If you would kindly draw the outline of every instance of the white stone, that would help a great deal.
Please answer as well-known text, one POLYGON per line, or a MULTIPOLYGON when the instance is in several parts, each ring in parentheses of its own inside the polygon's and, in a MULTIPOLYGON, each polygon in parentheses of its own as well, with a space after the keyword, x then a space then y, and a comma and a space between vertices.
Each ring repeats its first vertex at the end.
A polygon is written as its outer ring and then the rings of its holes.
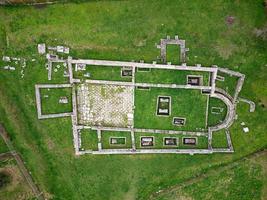
POLYGON ((86 64, 81 63, 83 64, 78 63, 76 64, 75 65, 75 71, 82 71, 86 70, 86 64))
POLYGON ((46 46, 43 42, 42 44, 38 44, 38 53, 41 54, 45 54, 46 52, 46 46))
POLYGON ((133 120, 134 117, 132 113, 129 113, 127 114, 128 120, 133 120))
POLYGON ((6 66, 4 66, 3 69, 8 70, 14 71, 15 69, 16 68, 8 65, 6 66))
POLYGON ((64 52, 64 46, 58 46, 56 47, 57 51, 57 52, 62 53, 64 52))
POLYGON ((63 76, 64 77, 69 77, 69 75, 68 71, 64 71, 63 76))
POLYGON ((86 73, 82 76, 87 77, 89 78, 91 76, 89 72, 86 73))
POLYGON ((64 47, 64 52, 65 54, 69 54, 69 48, 68 47, 64 47))
POLYGON ((10 62, 11 60, 10 61, 10 57, 6 56, 3 56, 2 60, 6 62, 10 62))
POLYGON ((247 133, 249 132, 249 128, 248 127, 244 127, 243 130, 246 134, 247 133))
POLYGON ((67 104, 68 102, 68 98, 66 97, 60 97, 59 102, 61 104, 67 104))

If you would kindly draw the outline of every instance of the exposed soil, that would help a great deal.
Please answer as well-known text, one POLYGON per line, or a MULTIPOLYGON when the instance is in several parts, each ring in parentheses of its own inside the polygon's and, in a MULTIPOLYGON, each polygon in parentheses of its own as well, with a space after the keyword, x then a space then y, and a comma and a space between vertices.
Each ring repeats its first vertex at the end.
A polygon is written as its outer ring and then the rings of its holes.
POLYGON ((8 173, 4 171, 0 172, 0 190, 8 185, 11 181, 11 175, 8 173))
POLYGON ((231 16, 227 16, 226 19, 226 24, 229 25, 230 25, 234 24, 235 20, 235 17, 231 16))
POLYGON ((39 9, 45 9, 47 6, 47 4, 36 4, 35 3, 34 8, 39 9))

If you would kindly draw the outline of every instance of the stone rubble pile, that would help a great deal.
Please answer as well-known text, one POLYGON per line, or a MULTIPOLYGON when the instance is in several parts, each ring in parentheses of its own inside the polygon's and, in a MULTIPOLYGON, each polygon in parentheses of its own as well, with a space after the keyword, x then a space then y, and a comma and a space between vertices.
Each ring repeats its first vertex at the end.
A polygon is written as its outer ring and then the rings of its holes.
MULTIPOLYGON (((24 78, 24 72, 26 65, 26 59, 22 58, 13 57, 7 56, 3 56, 2 59, 5 63, 6 62, 10 64, 3 66, 3 69, 6 70, 11 71, 15 71, 17 66, 18 67, 21 66, 21 69, 20 74, 21 78, 24 78)), ((32 59, 32 61, 35 61, 35 59, 32 59)))

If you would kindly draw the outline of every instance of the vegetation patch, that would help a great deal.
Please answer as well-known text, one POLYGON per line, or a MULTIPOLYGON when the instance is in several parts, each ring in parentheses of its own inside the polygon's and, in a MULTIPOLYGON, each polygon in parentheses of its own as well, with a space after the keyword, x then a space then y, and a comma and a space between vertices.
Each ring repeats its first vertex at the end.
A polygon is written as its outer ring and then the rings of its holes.
POLYGON ((34 196, 28 184, 21 173, 19 169, 15 163, 15 160, 11 159, 6 159, 8 160, 1 160, 0 163, 0 199, 7 200, 12 200, 16 199, 20 200, 25 199, 34 199, 34 196))
POLYGON ((0 138, 0 153, 4 153, 8 151, 8 149, 3 139, 2 138, 1 136, 0 138))
POLYGON ((213 132, 212 141, 212 147, 215 148, 226 148, 228 147, 227 138, 226 136, 225 129, 219 131, 213 132))
POLYGON ((164 191, 158 195, 150 200, 169 200, 178 199, 211 200, 215 200, 220 199, 224 200, 231 199, 247 199, 252 200, 265 199, 267 194, 265 190, 264 186, 267 182, 266 176, 267 168, 266 162, 267 160, 266 153, 262 152, 255 156, 251 156, 246 159, 241 161, 237 161, 232 165, 220 167, 219 169, 214 169, 204 174, 206 176, 194 177, 187 181, 182 185, 178 184, 178 185, 164 191))
POLYGON ((68 71, 68 67, 66 63, 64 62, 65 63, 59 62, 53 62, 52 65, 52 76, 51 74, 53 82, 58 83, 68 83, 69 79, 69 77, 67 76, 69 72, 68 71))
POLYGON ((207 96, 201 94, 201 92, 197 90, 177 89, 155 88, 151 88, 150 91, 142 90, 135 90, 135 114, 134 118, 135 122, 135 127, 138 128, 168 129, 169 130, 189 130, 193 131, 205 128, 205 120, 206 104, 207 96), (157 102, 158 96, 167 96, 171 97, 170 115, 162 117, 156 115, 157 109, 157 102), (186 118, 186 124, 183 126, 177 126, 173 124, 173 118, 178 116, 181 117, 186 118))
POLYGON ((132 80, 131 77, 127 76, 121 76, 121 67, 111 66, 103 66, 87 65, 85 70, 83 71, 75 71, 73 67, 73 75, 76 79, 77 78, 84 80, 86 79, 99 80, 118 81, 124 81, 129 82, 132 80))
POLYGON ((97 132, 96 130, 86 129, 82 129, 80 130, 81 142, 81 149, 86 150, 98 150, 98 145, 97 147, 98 141, 97 132))
MULTIPOLYGON (((266 123, 267 119, 266 110, 261 106, 257 106, 255 113, 249 113, 247 105, 242 102, 238 104, 238 118, 231 128, 235 153, 231 155, 226 154, 202 155, 178 155, 96 156, 92 155, 82 156, 78 158, 73 155, 73 148, 71 128, 71 122, 69 118, 59 119, 37 120, 35 104, 34 84, 47 82, 47 73, 43 59, 36 54, 36 47, 38 42, 44 42, 52 45, 62 43, 70 46, 74 57, 79 58, 105 59, 116 60, 138 60, 142 59, 149 63, 155 60, 158 52, 154 44, 167 34, 173 36, 178 33, 181 38, 185 38, 189 48, 187 65, 194 65, 199 62, 204 66, 215 64, 232 68, 238 64, 240 72, 246 74, 246 81, 241 95, 257 102, 261 101, 266 106, 266 88, 264 84, 267 78, 266 69, 266 42, 253 34, 253 30, 263 28, 266 23, 265 9, 261 1, 212 1, 208 3, 204 0, 194 1, 181 1, 177 0, 169 1, 157 0, 159 1, 97 1, 80 4, 56 4, 40 10, 28 6, 18 7, 0 7, 1 27, 5 27, 5 34, 1 36, 0 55, 9 55, 27 58, 27 66, 24 79, 20 79, 20 74, 0 70, 0 121, 5 124, 16 147, 22 155, 42 191, 52 194, 54 199, 128 199, 138 199, 143 200, 148 199, 149 194, 198 175, 212 167, 230 162, 260 149, 266 145, 266 123), (221 38, 239 47, 228 59, 221 58, 214 48, 220 42, 221 38), (248 134, 244 134, 240 126, 241 121, 246 122, 252 131, 248 134), (53 151, 49 151, 45 144, 48 138, 53 138, 55 146, 53 151), (235 23, 230 27, 225 24, 225 16, 235 16, 235 23), (142 46, 135 46, 136 41, 144 41, 142 46), (37 58, 36 62, 29 61, 33 58, 37 58)), ((260 187, 251 186, 256 190, 248 190, 242 181, 249 177, 245 173, 241 182, 237 181, 231 188, 236 190, 236 194, 245 194, 242 199, 251 199, 251 193, 257 198, 260 187)), ((217 184, 221 177, 208 183, 201 192, 193 195, 203 194, 199 199, 208 194, 213 197, 214 191, 227 191, 226 187, 221 188, 222 184, 217 184)), ((156 73, 152 79, 165 80, 156 73)), ((139 122, 145 115, 138 110, 139 122)), ((6 194, 1 194, 0 199, 8 199, 6 194)), ((187 104, 194 106, 198 101, 191 101, 187 104)), ((139 80, 143 82, 151 78, 145 78, 139 80)), ((145 94, 141 93, 144 97, 144 101, 148 100, 145 94)), ((175 76, 171 73, 164 78, 175 76)), ((183 76, 183 84, 187 76, 183 76)), ((233 195, 233 199, 240 199, 233 195)), ((234 176, 231 181, 236 181, 234 176)), ((194 192, 199 189, 195 187, 194 192)), ((195 112, 189 109, 188 112, 195 112)))
POLYGON ((180 64, 181 60, 180 62, 180 46, 178 45, 168 44, 166 47, 166 51, 167 49, 166 53, 167 55, 166 60, 167 62, 171 62, 171 64, 176 64, 176 65, 180 64))
POLYGON ((167 148, 176 149, 204 149, 208 147, 208 138, 204 136, 199 136, 195 137, 197 141, 196 145, 189 145, 183 144, 183 138, 191 138, 193 137, 189 135, 177 134, 164 134, 144 133, 140 133, 136 132, 135 135, 136 148, 141 149, 139 148, 144 148, 163 149, 169 149, 167 148), (143 137, 153 137, 153 146, 142 146, 141 143, 141 138, 143 137), (168 139, 169 138, 176 138, 176 143, 172 145, 166 145, 166 139, 168 139))
POLYGON ((156 83, 167 84, 171 84, 186 85, 187 83, 187 76, 190 75, 196 75, 203 76, 203 84, 204 86, 208 86, 209 80, 209 72, 199 72, 195 71, 179 70, 175 70, 157 69, 151 69, 151 71, 145 73, 138 70, 137 69, 136 76, 136 82, 139 83, 153 83, 158 84, 156 83))
POLYGON ((42 114, 46 114, 63 113, 72 112, 72 92, 71 88, 42 88, 44 89, 40 89, 41 99, 42 110, 42 114))
POLYGON ((222 80, 216 80, 216 87, 223 89, 231 96, 234 97, 234 95, 237 84, 239 78, 235 76, 230 76, 229 74, 221 73, 223 72, 218 72, 218 74, 219 76, 224 78, 222 82, 222 80))
POLYGON ((130 132, 126 132, 112 131, 102 131, 101 140, 103 149, 109 149, 126 148, 131 148, 132 146, 131 140, 131 136, 130 132), (118 141, 117 144, 112 144, 111 141, 112 138, 117 138, 118 141))
POLYGON ((224 102, 219 99, 210 97, 209 100, 208 117, 208 126, 214 126, 218 124, 222 123, 225 118, 227 111, 227 107, 224 102))

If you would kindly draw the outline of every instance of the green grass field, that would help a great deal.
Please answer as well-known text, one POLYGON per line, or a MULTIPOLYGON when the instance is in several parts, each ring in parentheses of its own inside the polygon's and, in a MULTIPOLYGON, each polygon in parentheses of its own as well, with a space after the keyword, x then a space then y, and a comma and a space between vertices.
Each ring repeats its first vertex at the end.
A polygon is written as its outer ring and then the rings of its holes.
POLYGON ((3 139, 1 137, 0 140, 0 153, 4 153, 8 151, 8 149, 3 139))
POLYGON ((67 71, 67 65, 65 66, 64 67, 63 63, 52 63, 52 80, 56 83, 67 83, 69 82, 69 78, 63 76, 65 70, 67 73, 68 69, 67 71))
POLYGON ((93 130, 87 129, 82 129, 81 132, 81 148, 85 150, 98 150, 98 149, 97 142, 98 144, 97 132, 93 130))
POLYGON ((131 148, 132 146, 131 140, 131 136, 130 132, 124 132, 108 131, 103 131, 101 141, 104 149, 109 149, 126 148, 131 148), (111 145, 110 142, 110 137, 121 137, 126 138, 126 143, 121 145, 111 145))
POLYGON ((220 199, 224 200, 231 199, 238 199, 257 200, 266 198, 267 191, 266 183, 267 185, 266 171, 267 173, 266 157, 266 153, 260 155, 256 157, 251 157, 241 161, 235 162, 235 165, 228 169, 221 171, 208 173, 205 178, 195 178, 195 181, 191 184, 187 184, 183 187, 175 188, 170 191, 158 196, 157 198, 152 198, 155 200, 167 200, 180 199, 192 199, 199 200, 206 199, 215 200, 220 199))
MULTIPOLYGON (((28 59, 24 78, 20 79, 20 70, 19 66, 14 72, 0 70, 0 122, 4 124, 16 148, 20 152, 35 180, 47 198, 70 200, 90 199, 95 200, 139 199, 145 200, 155 191, 183 182, 188 179, 199 175, 211 168, 227 164, 258 150, 265 147, 267 143, 266 132, 267 122, 266 60, 267 42, 255 34, 256 30, 263 30, 266 25, 267 19, 262 0, 234 1, 212 1, 208 3, 203 0, 195 1, 159 0, 157 1, 93 1, 88 3, 74 4, 57 4, 38 9, 34 7, 0 7, 0 55, 7 55, 20 57, 28 59), (240 95, 256 102, 256 109, 255 113, 249 113, 247 104, 241 103, 237 105, 238 120, 230 128, 235 154, 191 155, 111 155, 105 156, 87 155, 78 157, 74 156, 70 118, 38 120, 36 115, 34 84, 48 83, 44 57, 37 55, 37 43, 44 42, 50 45, 64 44, 71 47, 71 55, 75 58, 106 59, 115 60, 144 60, 151 63, 158 56, 159 51, 154 45, 167 35, 173 36, 178 34, 181 39, 186 39, 186 45, 190 50, 188 54, 188 65, 194 65, 199 62, 204 66, 215 64, 221 67, 226 66, 230 69, 237 70, 246 75, 245 83, 240 95), (244 120, 251 130, 248 134, 244 134, 240 125, 244 120), (226 20, 227 16, 235 16, 233 25, 227 24, 226 20), (36 62, 31 62, 31 58, 36 58, 36 62)), ((246 168, 234 171, 238 176, 233 176, 234 186, 238 189, 238 193, 234 194, 233 200, 242 193, 254 193, 256 199, 263 193, 260 184, 251 185, 258 176, 258 170, 250 172, 246 168), (238 187, 247 177, 253 181, 243 187, 238 187), (239 176, 238 171, 245 172, 239 176)), ((149 124, 142 110, 137 111, 136 125, 165 128, 171 127, 169 121, 163 124, 158 124, 155 118, 149 124)), ((148 115, 154 113, 155 109, 150 96, 142 90, 144 101, 149 102, 148 115)), ((185 106, 189 108, 202 109, 202 100, 193 100, 185 106)), ((194 190, 202 190, 210 185, 210 179, 204 185, 196 186, 194 190)), ((217 188, 222 200, 224 188, 217 188)), ((203 119, 198 118, 199 126, 205 126, 203 119)), ((204 190, 202 197, 208 199, 204 190)), ((188 193, 194 195, 192 190, 188 189, 188 193)), ((192 112, 188 119, 197 113, 192 112)), ((137 103, 141 105, 142 101, 137 99, 137 103)), ((225 178, 226 174, 217 175, 225 178)), ((191 126, 189 120, 186 125, 191 126)), ((50 83, 56 83, 53 79, 50 83)))
POLYGON ((142 148, 146 149, 147 148, 164 149, 168 148, 181 149, 189 149, 187 148, 194 149, 207 149, 208 145, 208 141, 207 137, 201 136, 197 137, 197 145, 194 146, 190 145, 184 145, 182 139, 185 137, 193 137, 188 135, 174 134, 160 134, 142 133, 135 133, 136 148, 142 148), (154 138, 154 146, 152 147, 142 147, 141 144, 141 137, 143 136, 153 136, 154 138), (170 147, 164 145, 163 141, 165 137, 176 137, 178 140, 178 144, 175 148, 174 146, 170 147))
POLYGON ((224 77, 224 81, 221 81, 217 80, 216 83, 216 87, 223 89, 229 94, 233 97, 234 95, 236 86, 238 81, 238 77, 232 76, 229 75, 221 72, 219 72, 218 75, 224 77))
POLYGON ((180 57, 180 47, 177 45, 167 45, 166 51, 167 55, 166 61, 169 62, 171 62, 173 64, 181 64, 180 57))
POLYGON ((71 88, 51 88, 45 89, 47 88, 41 88, 40 91, 41 96, 41 100, 42 114, 46 114, 63 113, 72 112, 72 97, 71 88), (64 104, 59 103, 59 99, 62 97, 67 97, 68 101, 68 103, 64 104))
POLYGON ((187 75, 199 75, 203 76, 203 85, 206 85, 207 87, 209 80, 209 73, 207 72, 186 71, 178 70, 171 70, 155 69, 151 69, 151 71, 149 72, 145 72, 137 71, 136 76, 136 82, 151 83, 160 83, 165 84, 163 83, 169 84, 187 85, 187 75))
POLYGON ((227 140, 226 136, 225 129, 220 130, 215 132, 213 132, 212 143, 212 147, 215 148, 226 148, 228 147, 227 140))
POLYGON ((180 130, 189 130, 194 131, 199 128, 205 129, 205 121, 206 107, 207 95, 202 95, 199 90, 173 89, 163 88, 152 88, 149 90, 135 90, 135 114, 134 119, 136 128, 152 128, 157 129, 180 130), (156 116, 157 102, 158 96, 171 96, 171 112, 170 116, 156 116), (179 117, 186 118, 186 124, 183 126, 175 126, 172 124, 173 120, 173 117, 179 117), (198 102, 198 104, 194 104, 194 102, 198 102))
POLYGON ((225 118, 227 111, 227 107, 224 103, 224 102, 219 99, 215 98, 209 98, 209 102, 208 117, 208 126, 213 126, 222 122, 225 118), (222 109, 222 112, 219 111, 219 112, 212 113, 212 109, 213 107, 217 108, 222 109))
POLYGON ((87 66, 85 71, 77 71, 76 73, 74 69, 74 76, 75 78, 86 79, 100 80, 119 81, 123 81, 130 82, 132 79, 128 77, 121 77, 121 67, 111 66, 97 66, 89 65, 91 66, 87 66), (84 73, 85 75, 86 73, 90 73, 90 77, 84 77, 84 73))

